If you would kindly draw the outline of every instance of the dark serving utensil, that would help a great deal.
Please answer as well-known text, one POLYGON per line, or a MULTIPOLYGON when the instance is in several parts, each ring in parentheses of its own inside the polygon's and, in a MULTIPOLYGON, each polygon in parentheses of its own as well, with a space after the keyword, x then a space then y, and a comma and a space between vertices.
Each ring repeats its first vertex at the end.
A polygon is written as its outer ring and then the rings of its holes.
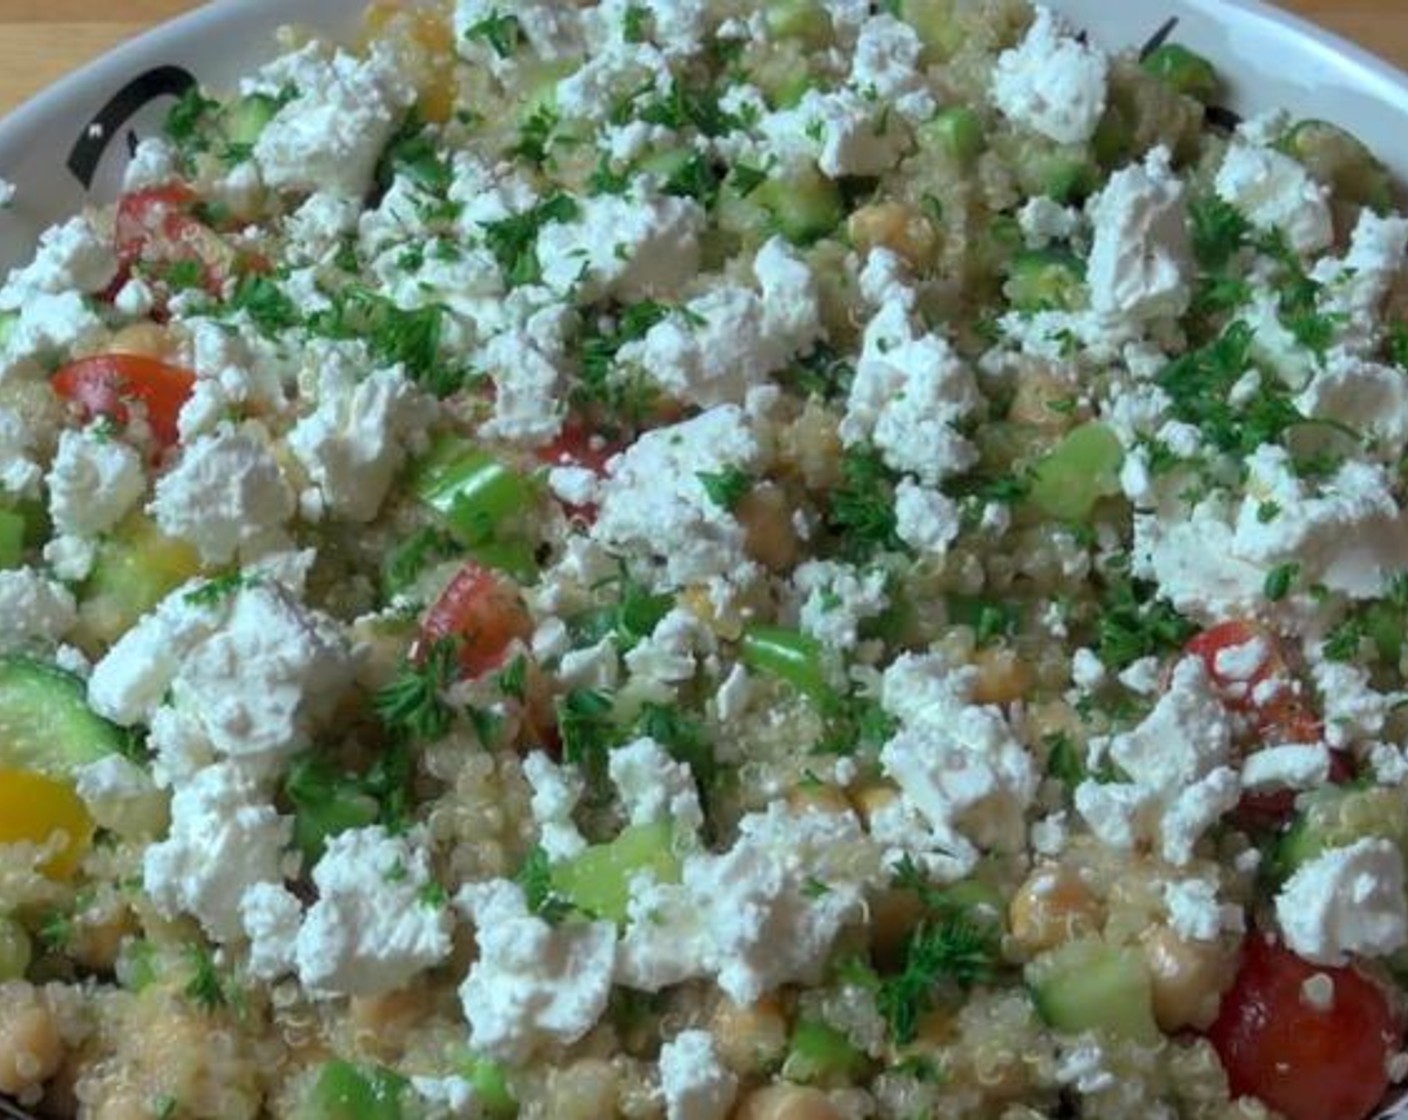
POLYGON ((7 1120, 39 1120, 33 1114, 13 1103, 6 1097, 0 1095, 0 1118, 7 1120))

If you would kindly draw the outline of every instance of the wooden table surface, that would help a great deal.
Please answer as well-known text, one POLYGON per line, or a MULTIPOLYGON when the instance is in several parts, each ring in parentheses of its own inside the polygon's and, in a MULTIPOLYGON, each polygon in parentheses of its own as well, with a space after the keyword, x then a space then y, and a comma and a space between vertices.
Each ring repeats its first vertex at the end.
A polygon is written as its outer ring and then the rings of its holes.
MULTIPOLYGON (((0 115, 73 68, 153 24, 197 6, 194 0, 25 0, 0 0, 0 115)), ((1408 68, 1408 0, 1282 0, 1284 5, 1362 43, 1386 57, 1408 68)))

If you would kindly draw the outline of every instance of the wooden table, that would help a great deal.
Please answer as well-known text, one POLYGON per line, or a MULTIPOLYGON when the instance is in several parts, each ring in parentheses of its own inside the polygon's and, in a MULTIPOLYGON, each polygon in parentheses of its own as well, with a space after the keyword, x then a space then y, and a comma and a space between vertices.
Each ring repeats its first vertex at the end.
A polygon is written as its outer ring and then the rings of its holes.
MULTIPOLYGON (((157 22, 197 6, 193 0, 25 0, 0 0, 0 115, 86 60, 157 22)), ((1403 0, 1283 0, 1284 4, 1408 67, 1408 4, 1403 0)))

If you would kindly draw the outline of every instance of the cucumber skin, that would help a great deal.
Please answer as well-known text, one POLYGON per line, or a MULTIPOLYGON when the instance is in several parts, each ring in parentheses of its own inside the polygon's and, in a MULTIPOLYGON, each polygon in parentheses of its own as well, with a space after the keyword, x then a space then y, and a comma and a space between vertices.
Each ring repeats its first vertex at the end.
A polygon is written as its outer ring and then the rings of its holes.
POLYGON ((1153 1015, 1151 978, 1139 950, 1131 947, 1113 947, 1094 939, 1071 942, 1034 962, 1027 970, 1027 983, 1039 1015, 1058 1032, 1075 1034, 1091 1030, 1145 1044, 1154 1044, 1162 1037, 1153 1015))
POLYGON ((127 732, 96 714, 87 704, 85 683, 80 678, 52 664, 22 655, 0 657, 0 768, 28 770, 56 777, 68 777, 81 766, 126 749, 131 739, 127 732))

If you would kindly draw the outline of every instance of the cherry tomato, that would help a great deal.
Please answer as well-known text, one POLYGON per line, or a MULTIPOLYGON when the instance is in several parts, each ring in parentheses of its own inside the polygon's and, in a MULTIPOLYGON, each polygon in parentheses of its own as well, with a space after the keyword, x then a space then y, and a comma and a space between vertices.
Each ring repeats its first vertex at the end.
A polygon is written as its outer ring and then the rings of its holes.
MULTIPOLYGON (((588 469, 599 476, 604 475, 607 462, 622 450, 622 443, 615 441, 607 441, 595 435, 587 425, 577 420, 569 420, 556 440, 536 452, 537 458, 550 467, 576 467, 588 469)), ((595 505, 576 505, 563 503, 568 516, 590 523, 594 521, 597 513, 595 505)))
POLYGON ((143 403, 155 439, 163 447, 173 446, 179 439, 177 420, 181 409, 192 394, 196 376, 191 371, 144 356, 121 354, 110 354, 81 359, 59 368, 50 382, 56 393, 80 406, 86 417, 107 416, 122 424, 129 421, 128 402, 143 403))
POLYGON ((1389 1085, 1388 1061, 1400 1048, 1402 1031, 1381 988, 1352 968, 1325 968, 1312 965, 1264 934, 1254 933, 1245 942, 1241 966, 1231 989, 1223 997, 1218 1016, 1207 1034, 1227 1071, 1232 1094, 1256 1096, 1290 1120, 1363 1120, 1379 1105, 1389 1085), (1334 998, 1323 1011, 1306 998, 1303 983, 1318 973, 1330 977, 1334 998))
POLYGON ((112 289, 114 295, 140 264, 160 282, 163 271, 173 265, 191 261, 199 266, 199 285, 214 295, 220 295, 226 280, 236 271, 237 254, 225 239, 193 214, 200 197, 186 184, 175 183, 129 193, 119 200, 115 222, 115 236, 120 271, 112 289))
POLYGON ((34 772, 6 770, 0 772, 0 844, 27 842, 39 845, 49 843, 55 834, 63 834, 62 846, 40 869, 47 877, 63 880, 71 878, 89 847, 94 831, 94 823, 81 799, 69 784, 34 772))
MULTIPOLYGON (((1288 821, 1295 814, 1296 791, 1288 789, 1244 793, 1234 812, 1236 822, 1245 829, 1273 828, 1288 821)), ((1356 775, 1353 761, 1342 752, 1331 750, 1328 781, 1333 784, 1342 784, 1352 781, 1356 775)))
POLYGON ((1286 667, 1273 636, 1257 624, 1240 619, 1215 625, 1192 638, 1185 647, 1188 653, 1200 657, 1210 677, 1228 707, 1238 711, 1251 711, 1255 705, 1253 698, 1255 686, 1269 679, 1284 674, 1286 667), (1259 640, 1262 646, 1262 653, 1256 665, 1234 677, 1219 668, 1219 655, 1226 651, 1246 647, 1259 640))
POLYGON ((515 639, 527 639, 532 633, 532 621, 512 581, 501 574, 470 561, 456 575, 428 612, 421 629, 420 644, 422 649, 445 639, 460 639, 460 667, 467 677, 478 677, 502 664, 509 645, 515 639))

